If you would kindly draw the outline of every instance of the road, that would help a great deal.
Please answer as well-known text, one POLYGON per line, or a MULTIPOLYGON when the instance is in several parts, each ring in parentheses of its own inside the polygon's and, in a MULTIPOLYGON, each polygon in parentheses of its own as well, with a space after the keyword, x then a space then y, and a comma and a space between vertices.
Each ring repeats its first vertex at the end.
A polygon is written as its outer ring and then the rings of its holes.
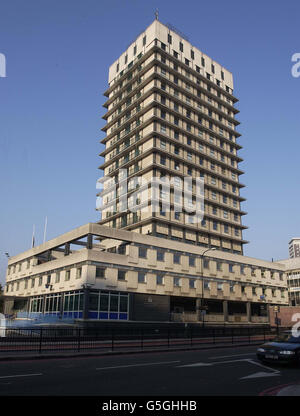
POLYGON ((77 396, 110 396, 114 395, 131 396, 170 396, 245 395, 263 395, 278 394, 282 390, 281 386, 300 384, 300 367, 272 366, 263 366, 256 359, 255 352, 257 347, 252 346, 246 347, 223 348, 193 351, 181 351, 159 352, 140 354, 128 354, 112 356, 65 358, 0 362, 0 396, 37 396, 41 395, 52 396, 68 395, 77 396))

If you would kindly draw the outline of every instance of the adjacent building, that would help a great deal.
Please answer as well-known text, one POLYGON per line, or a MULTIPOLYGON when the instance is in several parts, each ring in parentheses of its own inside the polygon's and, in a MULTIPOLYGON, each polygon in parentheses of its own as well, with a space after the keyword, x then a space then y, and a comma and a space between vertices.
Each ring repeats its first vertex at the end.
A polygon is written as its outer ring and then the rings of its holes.
POLYGON ((289 257, 292 258, 300 257, 300 238, 293 238, 289 243, 289 257))

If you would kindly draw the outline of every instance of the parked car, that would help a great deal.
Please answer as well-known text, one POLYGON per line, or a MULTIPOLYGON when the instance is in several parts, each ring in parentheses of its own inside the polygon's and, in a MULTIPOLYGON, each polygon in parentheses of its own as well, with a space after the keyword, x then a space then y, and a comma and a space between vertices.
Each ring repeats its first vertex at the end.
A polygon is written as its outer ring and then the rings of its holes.
POLYGON ((257 357, 260 361, 264 362, 291 363, 300 363, 300 331, 296 334, 297 336, 290 331, 286 331, 280 335, 270 342, 265 343, 257 349, 257 357))

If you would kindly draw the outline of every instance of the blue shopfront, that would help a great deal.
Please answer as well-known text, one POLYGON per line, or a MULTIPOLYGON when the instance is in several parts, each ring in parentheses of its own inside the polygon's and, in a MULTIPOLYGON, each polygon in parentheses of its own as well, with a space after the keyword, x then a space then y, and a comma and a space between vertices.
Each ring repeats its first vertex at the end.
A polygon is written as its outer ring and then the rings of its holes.
POLYGON ((94 290, 84 289, 82 290, 72 291, 42 295, 33 297, 29 299, 28 312, 28 317, 33 319, 64 320, 84 319, 95 320, 120 320, 124 321, 129 319, 129 294, 125 292, 119 292, 99 290, 94 290))

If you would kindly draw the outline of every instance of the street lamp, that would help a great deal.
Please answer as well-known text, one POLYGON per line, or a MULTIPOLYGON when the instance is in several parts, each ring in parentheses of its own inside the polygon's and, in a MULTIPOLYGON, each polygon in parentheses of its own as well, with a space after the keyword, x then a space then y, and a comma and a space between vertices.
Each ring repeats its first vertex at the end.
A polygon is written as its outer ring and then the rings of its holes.
POLYGON ((201 269, 200 267, 201 272, 202 284, 201 303, 202 319, 202 325, 204 328, 204 282, 203 271, 203 267, 204 255, 209 251, 214 251, 217 249, 215 248, 208 248, 200 255, 201 257, 201 269))

